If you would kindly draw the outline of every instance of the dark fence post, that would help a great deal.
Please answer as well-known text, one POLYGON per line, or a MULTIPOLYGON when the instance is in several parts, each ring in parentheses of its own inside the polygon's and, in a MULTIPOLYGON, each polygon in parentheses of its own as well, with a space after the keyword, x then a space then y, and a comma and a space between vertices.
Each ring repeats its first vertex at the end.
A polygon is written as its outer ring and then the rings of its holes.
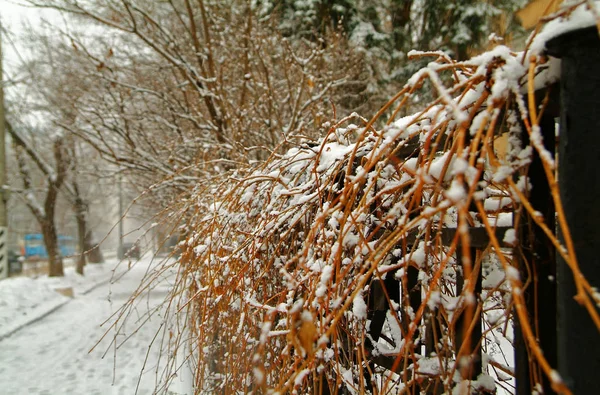
MULTIPOLYGON (((456 322, 455 328, 456 336, 456 352, 462 348, 464 343, 467 343, 467 348, 464 356, 468 358, 468 365, 462 367, 461 372, 462 378, 468 380, 477 380, 478 376, 482 373, 482 360, 481 356, 482 330, 481 311, 477 312, 477 308, 481 305, 482 281, 482 264, 477 268, 478 255, 479 249, 475 247, 470 247, 470 253, 473 270, 477 269, 476 273, 471 273, 470 281, 475 281, 474 294, 476 302, 474 305, 466 307, 462 312, 456 322), (468 328, 473 325, 472 331, 468 334, 468 328)), ((464 272, 461 274, 457 273, 457 294, 463 294, 465 281, 464 272)), ((457 263, 461 265, 462 261, 461 245, 457 249, 457 263)))
MULTIPOLYGON (((523 291, 529 316, 535 322, 536 336, 545 356, 552 367, 557 367, 556 320, 556 266, 555 249, 551 241, 527 213, 522 212, 519 233, 520 242, 515 251, 515 257, 518 262, 523 282, 529 284, 523 291)), ((530 361, 529 354, 519 321, 515 319, 515 359, 516 395, 530 395, 538 381, 545 395, 554 394, 549 381, 538 365, 530 361)), ((551 229, 555 229, 555 208, 549 185, 540 156, 535 152, 527 173, 531 182, 531 189, 528 198, 534 208, 543 215, 545 224, 551 229)), ((550 100, 540 120, 540 126, 545 148, 555 157, 555 117, 559 114, 558 85, 549 88, 550 100)), ((524 144, 529 144, 527 133, 523 133, 524 144)), ((538 94, 542 100, 548 92, 545 90, 538 94)))
MULTIPOLYGON (((593 287, 600 287, 600 73, 600 40, 596 26, 561 35, 547 43, 548 54, 562 59, 561 84, 561 117, 558 162, 560 194, 581 271, 593 287)), ((598 392, 598 373, 600 369, 600 335, 586 310, 574 300, 576 290, 572 272, 560 257, 557 262, 558 298, 558 359, 559 373, 574 394, 590 394, 598 392)))

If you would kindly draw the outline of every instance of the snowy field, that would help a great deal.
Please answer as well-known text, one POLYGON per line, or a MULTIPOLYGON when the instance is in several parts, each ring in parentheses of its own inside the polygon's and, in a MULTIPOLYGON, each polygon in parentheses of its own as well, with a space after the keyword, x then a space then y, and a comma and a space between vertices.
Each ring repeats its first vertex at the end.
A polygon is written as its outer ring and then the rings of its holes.
POLYGON ((149 347, 161 326, 160 314, 154 315, 138 330, 140 322, 148 318, 146 313, 158 305, 165 297, 168 285, 160 286, 152 290, 136 308, 133 315, 116 337, 120 347, 114 347, 115 331, 110 331, 98 345, 94 347, 109 328, 110 323, 102 324, 126 302, 138 286, 150 263, 150 258, 142 260, 123 276, 117 279, 111 277, 115 261, 96 266, 88 264, 85 279, 68 272, 65 279, 43 279, 14 278, 0 282, 0 366, 0 393, 4 395, 37 394, 81 394, 94 395, 117 394, 150 394, 154 392, 159 351, 158 346, 149 347), (71 299, 56 293, 53 289, 72 285, 76 296, 71 299), (18 326, 22 326, 9 336, 5 334, 18 326), (32 318, 43 316, 31 323, 32 318))

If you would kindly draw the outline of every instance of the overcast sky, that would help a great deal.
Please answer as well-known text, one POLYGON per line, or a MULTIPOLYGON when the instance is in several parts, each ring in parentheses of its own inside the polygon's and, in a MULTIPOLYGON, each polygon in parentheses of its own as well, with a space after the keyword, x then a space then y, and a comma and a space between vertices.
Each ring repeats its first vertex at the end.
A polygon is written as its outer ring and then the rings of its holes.
POLYGON ((13 1, 5 0, 0 0, 0 16, 3 23, 9 23, 19 18, 23 13, 28 11, 21 7, 15 5, 13 1))
MULTIPOLYGON (((24 46, 20 37, 27 32, 23 29, 30 25, 32 29, 41 26, 40 20, 43 16, 46 19, 56 19, 57 13, 49 10, 42 10, 19 6, 17 1, 11 0, 0 0, 0 21, 2 24, 2 34, 3 76, 5 99, 7 102, 18 103, 26 102, 30 96, 29 86, 22 84, 15 85, 14 82, 19 80, 19 78, 23 78, 23 74, 19 72, 23 66, 23 59, 31 59, 31 51, 24 46)), ((37 123, 39 120, 33 113, 27 118, 32 122, 37 123)), ((18 106, 13 109, 17 110, 18 106)))
POLYGON ((2 34, 3 66, 5 75, 4 80, 10 79, 19 63, 18 57, 15 51, 15 47, 20 48, 15 36, 22 30, 23 23, 36 14, 33 10, 18 6, 14 2, 7 0, 0 0, 0 20, 3 29, 2 34))
POLYGON ((2 35, 2 48, 3 52, 5 73, 9 76, 16 71, 15 68, 18 68, 20 63, 18 55, 16 53, 17 50, 21 52, 23 50, 19 43, 18 36, 22 33, 24 26, 30 25, 31 27, 40 26, 40 18, 52 19, 53 12, 46 10, 33 9, 28 7, 18 6, 19 2, 14 0, 0 0, 0 19, 3 28, 2 35))

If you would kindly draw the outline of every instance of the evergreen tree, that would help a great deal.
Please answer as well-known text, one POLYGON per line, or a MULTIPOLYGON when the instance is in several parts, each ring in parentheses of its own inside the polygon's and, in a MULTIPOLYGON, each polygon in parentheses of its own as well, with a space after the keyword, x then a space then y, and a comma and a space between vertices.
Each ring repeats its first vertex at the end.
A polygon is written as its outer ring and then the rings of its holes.
POLYGON ((314 40, 322 39, 330 30, 338 30, 349 31, 350 23, 354 17, 355 11, 354 0, 257 0, 256 3, 260 14, 264 16, 271 14, 276 14, 279 18, 279 28, 285 34, 293 37, 308 38, 314 40))
POLYGON ((261 15, 272 17, 276 26, 290 39, 305 39, 325 43, 331 33, 340 33, 348 42, 349 50, 360 54, 366 74, 365 85, 359 89, 366 93, 376 107, 396 92, 405 83, 406 79, 430 60, 407 61, 407 53, 414 49, 426 51, 444 51, 457 60, 465 60, 487 48, 489 35, 493 33, 500 37, 508 37, 521 28, 515 22, 514 13, 525 4, 526 0, 458 0, 451 2, 435 0, 256 0, 261 15))

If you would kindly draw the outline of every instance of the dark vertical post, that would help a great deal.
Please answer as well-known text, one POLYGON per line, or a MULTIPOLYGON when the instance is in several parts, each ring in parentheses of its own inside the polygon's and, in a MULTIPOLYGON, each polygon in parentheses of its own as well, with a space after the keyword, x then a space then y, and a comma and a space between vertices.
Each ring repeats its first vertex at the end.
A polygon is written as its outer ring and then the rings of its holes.
MULTIPOLYGON (((600 240, 600 76, 598 65, 600 61, 600 40, 596 26, 561 35, 547 43, 548 54, 562 59, 561 84, 561 124, 558 159, 559 163, 558 174, 561 198, 580 268, 583 274, 594 287, 600 287, 600 255, 598 251, 600 240)), ((600 369, 600 335, 585 309, 574 300, 576 290, 572 272, 560 257, 557 262, 558 298, 558 360, 559 371, 564 381, 575 394, 589 394, 598 392, 597 376, 600 369)))
POLYGON ((482 372, 482 360, 481 356, 482 336, 482 322, 483 304, 481 296, 482 292, 482 266, 481 261, 478 268, 475 263, 480 259, 479 254, 479 250, 476 248, 471 248, 471 257, 474 264, 474 270, 476 267, 475 280, 474 295, 476 303, 473 307, 473 319, 474 325, 470 337, 470 357, 471 363, 470 372, 470 377, 472 380, 476 380, 482 372), (480 307, 482 308, 478 311, 476 310, 480 307))
POLYGON ((125 253, 123 245, 123 224, 124 220, 123 209, 123 202, 122 179, 122 175, 120 172, 118 175, 118 208, 119 212, 118 227, 118 259, 122 259, 125 257, 125 253))
MULTIPOLYGON (((475 281, 474 292, 474 296, 476 303, 472 306, 467 306, 458 318, 455 327, 456 342, 455 346, 457 351, 462 348, 465 342, 468 347, 463 355, 469 357, 469 365, 461 367, 462 379, 476 380, 482 372, 481 346, 482 330, 481 311, 477 314, 477 309, 481 303, 482 281, 481 264, 476 272, 472 272, 469 281, 475 281), (473 326, 472 332, 468 332, 469 326, 473 326)), ((462 294, 464 286, 464 272, 461 274, 457 273, 457 294, 462 294)), ((478 258, 478 248, 471 247, 470 252, 473 270, 475 271, 476 265, 478 258)), ((462 260, 461 247, 459 246, 457 250, 457 262, 460 264, 462 260)))
MULTIPOLYGON (((6 183, 6 170, 5 147, 5 126, 4 103, 3 73, 2 62, 2 57, 1 34, 0 35, 0 279, 8 277, 9 273, 8 252, 8 221, 6 204, 8 200, 7 190, 3 189, 6 183)), ((0 33, 3 27, 0 24, 0 33)))
MULTIPOLYGON (((402 314, 402 321, 405 333, 409 331, 409 323, 412 322, 412 318, 407 313, 406 308, 410 306, 413 314, 417 312, 422 302, 421 291, 421 286, 418 278, 419 274, 419 269, 412 265, 407 264, 406 269, 406 281, 407 289, 402 288, 403 298, 408 298, 408 306, 403 303, 402 314)), ((411 340, 416 354, 419 353, 420 345, 415 345, 418 335, 418 331, 415 331, 411 340)), ((411 393, 420 393, 420 385, 415 382, 409 391, 411 393)), ((416 357, 412 362, 412 363, 416 362, 416 357)))
MULTIPOLYGON (((556 262, 554 246, 541 228, 537 226, 529 215, 523 213, 519 233, 520 243, 514 254, 519 264, 522 280, 531 284, 523 290, 529 315, 536 323, 536 335, 545 356, 552 367, 557 367, 556 342, 556 262)), ((544 394, 554 394, 549 381, 543 374, 538 366, 529 361, 529 354, 520 327, 520 323, 516 319, 515 326, 515 371, 517 395, 530 395, 536 383, 532 382, 532 378, 542 376, 541 384, 544 394)), ((531 188, 528 198, 534 208, 543 215, 545 224, 552 230, 555 226, 555 209, 548 180, 540 157, 534 153, 528 172, 531 188)), ((558 101, 557 97, 558 86, 552 86, 550 93, 550 100, 540 121, 540 126, 545 147, 554 157, 555 145, 555 116, 558 116, 558 101)), ((528 145, 528 137, 523 135, 524 143, 528 145)), ((545 90, 540 96, 545 96, 545 90)))

